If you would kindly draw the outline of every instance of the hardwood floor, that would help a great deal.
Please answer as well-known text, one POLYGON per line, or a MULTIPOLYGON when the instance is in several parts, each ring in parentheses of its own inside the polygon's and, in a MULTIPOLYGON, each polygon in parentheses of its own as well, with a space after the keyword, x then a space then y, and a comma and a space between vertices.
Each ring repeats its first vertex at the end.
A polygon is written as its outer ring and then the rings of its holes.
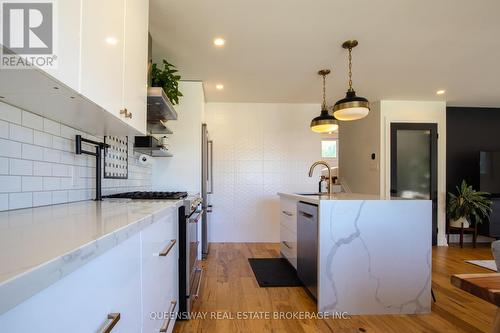
POLYGON ((437 247, 433 248, 433 276, 432 283, 437 302, 432 305, 432 313, 428 315, 366 316, 354 316, 347 319, 312 319, 308 318, 276 319, 247 319, 237 318, 238 312, 248 312, 254 314, 261 311, 269 313, 280 312, 315 312, 315 303, 310 299, 302 288, 259 288, 246 258, 279 257, 279 244, 245 243, 211 243, 209 259, 203 262, 205 272, 202 284, 202 295, 195 305, 193 310, 206 314, 206 319, 195 319, 176 323, 174 332, 180 333, 203 332, 274 332, 278 333, 301 332, 419 332, 490 332, 496 308, 490 304, 450 285, 450 274, 492 272, 464 262, 469 259, 492 259, 490 247, 482 246, 477 248, 437 247))

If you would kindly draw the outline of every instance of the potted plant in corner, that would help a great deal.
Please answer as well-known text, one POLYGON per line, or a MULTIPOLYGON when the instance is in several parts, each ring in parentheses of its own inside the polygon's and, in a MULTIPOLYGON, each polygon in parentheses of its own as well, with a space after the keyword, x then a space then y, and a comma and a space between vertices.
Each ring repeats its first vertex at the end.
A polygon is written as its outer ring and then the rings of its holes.
POLYGON ((156 63, 151 64, 151 83, 150 87, 160 87, 164 90, 166 95, 172 104, 175 105, 179 103, 179 97, 183 96, 179 89, 179 81, 181 78, 181 76, 176 74, 178 71, 175 66, 163 59, 164 69, 160 69, 156 63))
POLYGON ((451 227, 459 227, 470 228, 471 222, 482 223, 484 219, 488 218, 491 211, 491 206, 492 202, 488 198, 489 193, 476 191, 469 185, 463 180, 460 186, 456 186, 457 194, 449 193, 448 211, 448 215, 451 227), (474 217, 474 221, 470 220, 474 217))

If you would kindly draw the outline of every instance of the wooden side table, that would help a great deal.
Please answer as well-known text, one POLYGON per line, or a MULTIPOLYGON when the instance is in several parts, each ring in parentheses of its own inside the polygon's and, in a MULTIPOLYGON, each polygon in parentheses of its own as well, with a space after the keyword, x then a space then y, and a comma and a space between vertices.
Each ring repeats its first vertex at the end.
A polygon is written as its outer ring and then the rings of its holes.
POLYGON ((451 233, 456 234, 460 234, 460 247, 463 248, 463 242, 464 234, 472 234, 473 240, 473 245, 474 249, 476 247, 477 233, 477 225, 475 222, 474 225, 468 228, 464 228, 462 223, 462 227, 456 227, 450 226, 448 223, 447 232, 447 238, 448 244, 450 243, 449 239, 451 233))
POLYGON ((497 306, 496 316, 495 317, 492 330, 493 333, 500 333, 500 273, 484 273, 480 274, 462 274, 452 275, 451 280, 451 284, 471 294, 497 306))

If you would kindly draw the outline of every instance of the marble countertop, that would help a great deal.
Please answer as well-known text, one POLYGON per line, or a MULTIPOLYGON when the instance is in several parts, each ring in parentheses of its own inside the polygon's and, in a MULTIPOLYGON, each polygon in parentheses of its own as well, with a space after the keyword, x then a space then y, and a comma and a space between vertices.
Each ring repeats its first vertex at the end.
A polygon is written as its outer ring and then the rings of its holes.
POLYGON ((135 234, 158 218, 181 206, 184 200, 147 200, 109 199, 101 202, 87 201, 2 212, 0 214, 0 315, 37 292, 45 288, 91 260, 135 234))
POLYGON ((311 203, 318 204, 322 201, 347 200, 391 200, 378 195, 363 194, 355 193, 342 193, 324 194, 320 195, 316 194, 294 193, 285 193, 279 192, 278 195, 284 197, 292 199, 311 203))

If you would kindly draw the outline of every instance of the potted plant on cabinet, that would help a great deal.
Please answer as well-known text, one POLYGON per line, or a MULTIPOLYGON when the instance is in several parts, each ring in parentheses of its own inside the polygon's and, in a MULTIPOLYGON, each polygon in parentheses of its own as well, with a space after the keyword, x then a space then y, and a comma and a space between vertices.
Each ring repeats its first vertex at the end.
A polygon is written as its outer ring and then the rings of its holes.
POLYGON ((457 194, 449 193, 448 211, 448 215, 450 223, 450 226, 461 228, 469 228, 471 224, 471 219, 474 218, 474 223, 482 223, 484 219, 488 218, 491 211, 491 206, 492 202, 488 198, 489 193, 476 191, 469 185, 463 180, 460 186, 456 186, 457 194))
POLYGON ((164 90, 166 95, 172 104, 174 105, 179 103, 179 97, 183 96, 179 89, 178 83, 181 78, 181 75, 176 74, 178 71, 175 66, 163 59, 164 69, 160 69, 156 63, 151 64, 151 87, 160 87, 164 90))

